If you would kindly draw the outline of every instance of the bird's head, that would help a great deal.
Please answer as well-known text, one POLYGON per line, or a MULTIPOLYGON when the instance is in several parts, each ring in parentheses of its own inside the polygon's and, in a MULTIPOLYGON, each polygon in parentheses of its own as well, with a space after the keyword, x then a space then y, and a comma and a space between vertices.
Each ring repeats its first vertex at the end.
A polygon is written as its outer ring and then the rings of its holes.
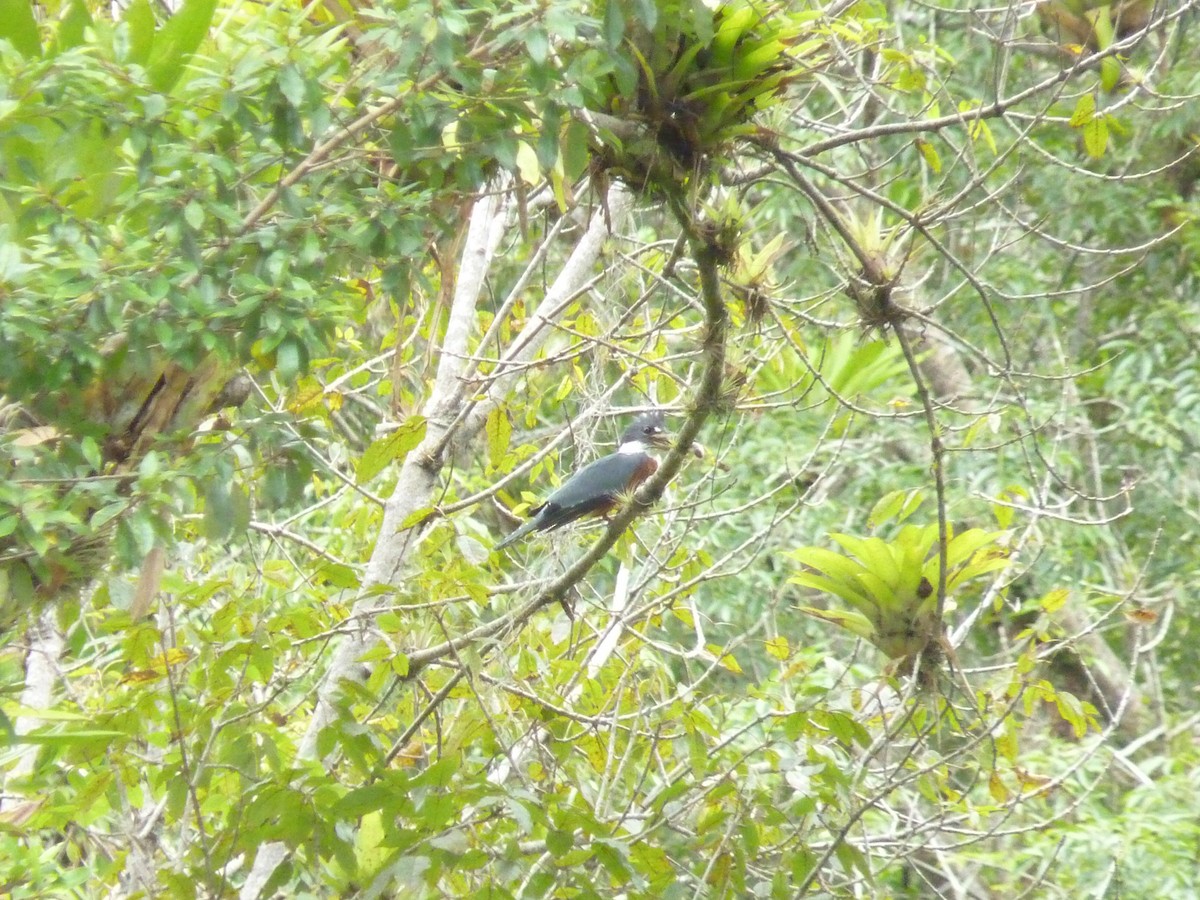
POLYGON ((623 433, 620 442, 620 448, 622 452, 634 452, 645 449, 653 448, 666 449, 670 447, 671 443, 670 437, 665 427, 664 416, 660 410, 640 415, 623 433))

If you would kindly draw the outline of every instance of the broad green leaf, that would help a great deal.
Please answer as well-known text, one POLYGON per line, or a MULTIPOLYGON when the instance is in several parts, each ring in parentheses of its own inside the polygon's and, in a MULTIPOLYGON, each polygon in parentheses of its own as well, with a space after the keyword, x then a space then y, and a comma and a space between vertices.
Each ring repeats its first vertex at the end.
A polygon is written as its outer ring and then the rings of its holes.
POLYGON ((606 2, 604 13, 604 27, 603 31, 606 42, 611 51, 620 47, 624 39, 625 25, 625 19, 622 8, 622 4, 618 2, 606 2))
POLYGON ((875 641, 875 625, 861 613, 850 610, 820 610, 813 606, 801 606, 798 610, 815 619, 823 619, 836 625, 840 625, 845 629, 869 641, 875 641))
POLYGON ((1068 124, 1073 128, 1079 128, 1092 121, 1095 115, 1096 103, 1095 96, 1090 92, 1083 95, 1078 99, 1073 113, 1068 124))
POLYGON ((1097 116, 1083 126, 1082 133, 1085 149, 1091 158, 1099 158, 1103 156, 1107 147, 1109 130, 1107 116, 1097 116))
POLYGON ((517 171, 521 179, 528 185, 532 187, 541 183, 542 179, 541 167, 535 149, 526 141, 518 142, 516 155, 517 171))
POLYGON ((357 820, 374 812, 386 810, 393 810, 403 805, 396 800, 407 795, 407 778, 401 773, 389 772, 387 778, 391 783, 378 783, 354 789, 342 797, 329 809, 329 813, 338 819, 357 820))
POLYGON ((878 500, 868 515, 867 524, 869 528, 873 529, 896 516, 904 505, 906 499, 910 492, 900 491, 894 491, 884 495, 878 500))
POLYGON ((590 160, 589 146, 590 136, 587 126, 576 118, 569 118, 563 128, 560 153, 562 161, 564 177, 572 183, 586 170, 590 160))
POLYGON ((66 14, 59 23, 55 36, 52 53, 56 54, 80 45, 84 42, 84 35, 86 28, 92 25, 92 19, 84 0, 70 0, 66 14))
POLYGON ((485 424, 485 432, 487 437, 489 462, 493 468, 498 468, 509 450, 513 430, 511 421, 507 410, 502 406, 496 406, 489 412, 485 424))
POLYGON ((150 82, 156 90, 167 92, 176 84, 185 66, 206 36, 213 19, 218 0, 184 0, 183 5, 157 33, 147 67, 150 82))
MULTIPOLYGON (((221 541, 244 532, 249 524, 250 512, 248 494, 244 486, 222 478, 210 477, 205 484, 205 516, 204 520, 206 536, 213 540, 221 541)), ((129 521, 137 522, 137 518, 133 520, 123 520, 122 524, 129 521)))
POLYGON ((365 484, 381 472, 387 465, 400 458, 418 446, 424 438, 426 430, 426 420, 420 416, 413 416, 408 419, 393 432, 375 441, 364 451, 356 470, 356 484, 365 484))
POLYGON ((825 575, 845 581, 853 586, 857 577, 863 569, 862 565, 839 553, 820 547, 802 547, 790 552, 789 556, 802 564, 817 570, 825 575))
POLYGON ((1074 695, 1065 691, 1057 691, 1054 697, 1059 715, 1070 724, 1077 739, 1083 737, 1088 729, 1088 719, 1082 702, 1074 695))
POLYGON ((706 649, 718 659, 718 663, 724 668, 734 674, 742 674, 742 670, 737 662, 736 658, 731 654, 726 652, 721 646, 714 644, 708 644, 706 649))
POLYGON ((866 591, 881 607, 881 615, 886 615, 904 607, 911 602, 911 598, 901 595, 897 595, 892 585, 874 572, 870 571, 864 571, 859 574, 859 579, 866 591))
POLYGON ((150 59, 155 37, 155 18, 148 0, 132 0, 122 16, 122 21, 128 29, 129 37, 129 46, 128 57, 131 62, 143 65, 150 59))
POLYGON ((953 568, 966 561, 981 548, 989 544, 994 544, 1005 533, 1001 532, 987 532, 981 529, 969 529, 951 539, 947 547, 947 564, 949 568, 953 568))
POLYGON ((32 0, 0 0, 0 40, 7 40, 21 54, 27 57, 41 56, 42 50, 38 28, 34 14, 32 0))
POLYGON ((786 660, 790 655, 790 648, 786 636, 778 635, 763 642, 768 655, 779 660, 786 660))
POLYGON ((841 580, 835 580, 816 574, 808 572, 798 572, 789 579, 789 583, 793 583, 812 588, 835 595, 855 607, 873 613, 877 612, 874 602, 861 592, 857 585, 853 585, 841 580))
POLYGON ((846 534, 833 534, 829 536, 860 561, 864 567, 873 572, 889 583, 897 583, 900 578, 900 571, 895 558, 887 543, 876 537, 864 538, 846 534))
POLYGON ((1112 56, 1108 56, 1103 59, 1100 64, 1101 80, 1102 89, 1106 92, 1111 92, 1117 87, 1120 82, 1122 71, 1122 65, 1119 59, 1112 56))
POLYGON ((1006 557, 992 557, 978 562, 974 562, 962 568, 948 579, 947 590, 951 591, 964 582, 993 572, 1002 571, 1009 567, 1011 561, 1006 557))
POLYGON ((939 154, 934 146, 930 141, 923 139, 917 139, 915 143, 924 161, 935 174, 940 174, 942 170, 942 166, 939 154))
POLYGON ((30 733, 19 736, 16 742, 49 746, 68 746, 79 743, 85 743, 99 740, 110 741, 128 736, 124 732, 99 729, 68 731, 53 733, 30 733))
POLYGON ((316 577, 324 580, 338 588, 345 589, 354 589, 360 586, 360 580, 356 571, 346 565, 328 562, 317 570, 316 577))

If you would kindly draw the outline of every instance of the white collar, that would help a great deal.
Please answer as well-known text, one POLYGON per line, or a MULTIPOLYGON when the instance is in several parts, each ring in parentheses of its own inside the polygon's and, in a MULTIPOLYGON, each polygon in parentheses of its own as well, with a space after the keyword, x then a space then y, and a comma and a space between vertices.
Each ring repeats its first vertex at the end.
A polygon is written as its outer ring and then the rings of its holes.
POLYGON ((648 455, 649 448, 647 444, 640 440, 634 440, 625 442, 619 446, 617 453, 624 455, 648 455))

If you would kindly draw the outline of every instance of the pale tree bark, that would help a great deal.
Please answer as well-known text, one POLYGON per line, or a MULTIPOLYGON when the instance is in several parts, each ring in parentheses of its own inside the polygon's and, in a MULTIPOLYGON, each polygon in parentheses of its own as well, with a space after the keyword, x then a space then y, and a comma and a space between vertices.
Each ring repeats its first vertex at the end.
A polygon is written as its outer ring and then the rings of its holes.
MULTIPOLYGON (((412 547, 420 540, 420 528, 401 529, 402 522, 429 503, 441 465, 443 439, 452 417, 448 402, 456 393, 458 378, 466 362, 478 298, 511 212, 511 196, 492 190, 479 199, 472 210, 435 381, 423 411, 427 423, 424 440, 404 459, 395 488, 385 505, 379 538, 369 561, 364 580, 364 588, 394 583, 412 547)), ((316 706, 296 752, 300 759, 316 758, 318 734, 334 720, 336 702, 343 680, 365 677, 366 671, 358 662, 378 641, 371 614, 381 603, 379 596, 364 594, 353 605, 352 620, 360 623, 358 629, 344 636, 335 650, 319 688, 316 706)), ((284 844, 275 842, 261 846, 239 894, 242 900, 257 898, 288 852, 284 844)))
POLYGON ((535 358, 552 331, 551 324, 561 313, 562 309, 584 288, 595 273, 595 265, 608 235, 622 223, 632 207, 634 195, 618 181, 611 188, 603 208, 594 213, 586 231, 547 292, 542 304, 513 342, 497 370, 498 374, 488 387, 485 399, 470 409, 463 434, 464 438, 476 433, 483 427, 490 412, 507 394, 524 371, 525 366, 535 358))
MULTIPOLYGON (((426 434, 420 445, 405 457, 395 488, 385 505, 379 538, 367 566, 363 588, 400 584, 400 573, 411 550, 418 544, 425 530, 420 527, 401 528, 407 518, 430 504, 442 462, 446 433, 455 416, 454 404, 459 394, 459 379, 467 360, 470 339, 476 319, 476 306, 497 248, 507 226, 512 209, 510 194, 492 191, 480 198, 472 211, 433 387, 422 412, 426 420, 426 434)), ((369 613, 382 602, 378 596, 362 596, 353 606, 352 620, 362 623, 357 630, 345 636, 333 655, 318 693, 317 705, 297 752, 302 759, 315 758, 318 733, 333 720, 334 704, 342 679, 366 674, 358 671, 357 661, 379 641, 369 613)))
MULTIPOLYGON (((23 708, 38 710, 50 709, 52 703, 54 686, 57 680, 58 665, 64 649, 64 638, 58 627, 56 611, 53 607, 47 607, 29 629, 27 638, 29 646, 26 655, 24 687, 20 696, 20 703, 23 708)), ((38 744, 25 744, 18 753, 16 762, 9 771, 5 780, 23 778, 32 773, 39 748, 38 744)), ((39 726, 41 720, 36 717, 20 716, 14 721, 14 730, 19 735, 26 735, 39 726)), ((0 811, 10 808, 16 798, 0 797, 0 811)))
MULTIPOLYGON (((465 376, 469 373, 470 341, 477 319, 477 303, 497 248, 514 211, 511 194, 491 192, 476 203, 471 215, 451 305, 450 318, 440 352, 433 388, 421 412, 427 423, 424 441, 404 459, 395 489, 386 504, 378 541, 367 566, 363 588, 402 584, 406 564, 425 533, 422 525, 401 528, 409 517, 430 506, 443 460, 451 450, 459 427, 459 441, 481 427, 489 408, 497 403, 548 338, 552 321, 566 301, 576 295, 593 275, 605 241, 630 208, 633 199, 623 187, 612 188, 605 209, 596 209, 586 230, 531 320, 513 342, 513 349, 506 358, 507 374, 493 380, 486 390, 486 400, 473 411, 474 427, 462 428, 467 413, 465 376)), ((317 705, 296 752, 301 759, 316 759, 318 735, 334 720, 337 700, 344 679, 365 679, 369 669, 358 661, 380 642, 372 623, 372 611, 385 601, 376 596, 363 596, 355 603, 350 619, 363 624, 338 644, 318 690, 317 705)), ((262 845, 239 895, 244 900, 257 898, 288 851, 282 843, 262 845)))

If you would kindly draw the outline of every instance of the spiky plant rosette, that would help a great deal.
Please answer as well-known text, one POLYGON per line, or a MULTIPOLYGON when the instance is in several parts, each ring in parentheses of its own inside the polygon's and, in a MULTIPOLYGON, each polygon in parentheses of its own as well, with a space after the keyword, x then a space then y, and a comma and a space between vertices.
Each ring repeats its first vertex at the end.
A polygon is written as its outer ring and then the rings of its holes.
POLYGON ((642 189, 665 188, 685 183, 707 170, 714 160, 728 157, 739 140, 760 134, 753 117, 772 103, 800 72, 791 52, 803 29, 788 15, 784 4, 740 0, 710 7, 696 0, 667 0, 639 8, 640 18, 625 18, 620 0, 610 0, 606 12, 606 32, 621 35, 617 64, 606 79, 593 108, 599 110, 596 153, 597 167, 642 189))

